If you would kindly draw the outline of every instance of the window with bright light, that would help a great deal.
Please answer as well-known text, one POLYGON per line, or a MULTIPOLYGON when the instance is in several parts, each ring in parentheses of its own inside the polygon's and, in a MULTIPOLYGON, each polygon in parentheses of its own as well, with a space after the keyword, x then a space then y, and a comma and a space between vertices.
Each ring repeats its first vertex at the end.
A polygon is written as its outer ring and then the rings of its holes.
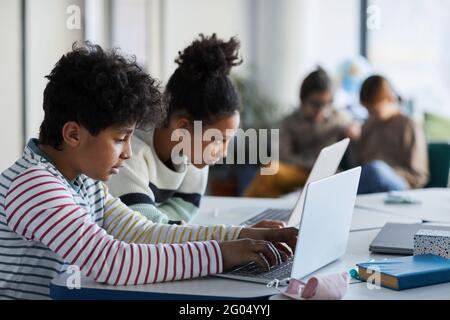
POLYGON ((393 82, 400 94, 410 101, 416 114, 420 114, 425 111, 450 116, 450 21, 449 17, 450 7, 450 0, 398 0, 394 1, 384 0, 373 0, 369 1, 367 25, 368 29, 368 57, 377 72, 384 74, 393 82))

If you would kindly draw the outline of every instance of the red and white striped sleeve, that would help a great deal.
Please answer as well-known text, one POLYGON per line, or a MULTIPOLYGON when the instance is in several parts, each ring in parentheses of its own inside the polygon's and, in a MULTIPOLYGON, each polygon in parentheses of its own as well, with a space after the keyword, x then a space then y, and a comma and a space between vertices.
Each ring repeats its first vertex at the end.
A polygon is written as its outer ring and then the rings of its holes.
POLYGON ((26 170, 14 179, 7 194, 5 204, 5 211, 8 225, 12 230, 26 239, 41 242, 66 261, 79 267, 83 273, 99 282, 117 285, 128 285, 150 283, 192 278, 222 272, 222 256, 217 242, 213 240, 200 242, 188 242, 181 244, 160 243, 156 244, 146 244, 128 243, 116 239, 95 223, 88 212, 78 205, 65 185, 56 177, 42 167, 36 166, 26 170))

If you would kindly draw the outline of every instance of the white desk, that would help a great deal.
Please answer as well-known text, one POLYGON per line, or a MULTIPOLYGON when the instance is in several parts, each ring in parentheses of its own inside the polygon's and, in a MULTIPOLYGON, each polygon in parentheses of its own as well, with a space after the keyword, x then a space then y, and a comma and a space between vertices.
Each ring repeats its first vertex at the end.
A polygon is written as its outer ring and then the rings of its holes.
MULTIPOLYGON (((282 199, 237 198, 225 197, 206 197, 202 201, 200 212, 191 223, 198 224, 204 224, 208 225, 221 224, 231 225, 236 223, 236 221, 244 221, 249 218, 257 211, 261 208, 293 208, 296 198, 282 199)), ((387 222, 400 223, 421 223, 420 219, 398 215, 393 215, 388 213, 378 212, 370 209, 356 208, 355 209, 352 221, 351 231, 359 231, 377 228, 382 228, 387 222)))
MULTIPOLYGON (((96 282, 83 276, 81 279, 81 289, 68 289, 66 285, 69 274, 64 273, 52 279, 50 289, 52 298, 65 299, 177 299, 244 299, 267 298, 279 292, 274 288, 267 288, 264 284, 260 284, 226 279, 214 277, 208 277, 197 279, 133 286, 115 286, 96 283, 96 282)), ((370 242, 376 234, 376 230, 371 231, 353 232, 350 236, 347 252, 343 258, 315 272, 314 275, 322 275, 337 272, 347 271, 354 267, 356 263, 366 261, 368 253, 366 242, 370 242)))
MULTIPOLYGON (((184 281, 123 287, 116 287, 96 283, 86 278, 81 279, 81 290, 68 290, 65 285, 68 274, 62 274, 52 280, 51 289, 51 295, 56 298, 83 299, 108 299, 117 298, 124 299, 128 298, 139 299, 198 299, 233 298, 237 299, 264 298, 278 293, 274 288, 268 288, 263 285, 212 277, 184 281)), ((356 263, 362 262, 371 258, 378 259, 392 256, 370 254, 368 250, 369 245, 379 230, 367 230, 373 228, 379 228, 387 222, 395 222, 412 223, 421 222, 417 219, 383 212, 377 212, 372 208, 368 210, 356 208, 353 217, 352 228, 346 253, 341 259, 317 271, 312 275, 320 275, 348 270, 355 267, 356 263)), ((229 218, 225 212, 238 213, 237 210, 229 210, 237 207, 244 208, 266 207, 277 208, 291 208, 296 199, 261 199, 214 197, 205 197, 202 203, 200 212, 196 222, 221 223, 229 218), (219 214, 215 217, 214 210, 219 209, 219 214)), ((450 299, 450 283, 397 292, 389 289, 369 290, 366 283, 351 283, 345 299, 450 299)))
MULTIPOLYGON (((370 289, 365 282, 352 281, 344 298, 346 300, 411 300, 446 300, 450 299, 450 283, 447 283, 400 291, 391 290, 386 288, 370 289)), ((349 243, 346 254, 341 261, 324 268, 313 274, 315 275, 326 274, 332 272, 336 272, 342 269, 346 270, 354 267, 358 263, 362 262, 369 259, 380 259, 396 257, 392 255, 370 254, 367 247, 377 234, 378 230, 368 230, 370 231, 352 232, 350 235, 349 243)), ((279 300, 289 300, 287 298, 278 294, 270 299, 279 300)))
MULTIPOLYGON (((82 289, 67 289, 65 285, 68 274, 61 274, 51 281, 51 296, 55 298, 68 299, 195 299, 243 299, 266 298, 273 295, 275 299, 284 297, 277 296, 278 292, 273 288, 268 288, 263 285, 212 277, 190 280, 134 286, 114 286, 99 284, 84 277, 80 280, 82 289)), ((401 291, 396 291, 384 288, 370 290, 365 282, 353 282, 350 285, 345 299, 450 299, 450 283, 436 285, 401 291)), ((351 232, 346 254, 339 260, 317 271, 313 275, 323 275, 336 272, 347 271, 355 267, 356 263, 363 262, 371 258, 380 259, 394 257, 387 255, 370 254, 367 247, 379 230, 368 230, 370 231, 351 232)))
POLYGON ((384 201, 387 193, 382 193, 358 196, 356 202, 356 207, 390 214, 403 216, 434 222, 441 222, 450 223, 450 188, 431 188, 429 189, 425 189, 405 191, 405 193, 414 197, 422 202, 419 204, 385 204, 384 201))
POLYGON ((89 300, 104 299, 109 300, 118 299, 123 300, 127 299, 158 300, 206 300, 229 299, 265 299, 278 293, 274 288, 268 288, 264 285, 254 283, 233 281, 216 277, 209 277, 161 283, 132 286, 117 286, 100 284, 83 276, 81 278, 81 288, 69 290, 66 285, 69 274, 63 273, 54 278, 51 282, 50 287, 50 294, 53 299, 84 299, 89 300))
MULTIPOLYGON (((410 299, 414 300, 439 299, 450 299, 450 283, 446 283, 418 288, 399 291, 397 291, 385 288, 373 289, 369 289, 366 282, 359 282, 350 284, 348 292, 344 299, 362 300, 367 299, 384 299, 403 300, 410 299)), ((364 255, 365 252, 366 259, 380 259, 396 257, 392 255, 368 254, 368 244, 373 240, 377 233, 377 231, 373 230, 371 231, 359 232, 351 233, 351 240, 352 242, 349 247, 349 251, 351 251, 357 255, 364 255)))

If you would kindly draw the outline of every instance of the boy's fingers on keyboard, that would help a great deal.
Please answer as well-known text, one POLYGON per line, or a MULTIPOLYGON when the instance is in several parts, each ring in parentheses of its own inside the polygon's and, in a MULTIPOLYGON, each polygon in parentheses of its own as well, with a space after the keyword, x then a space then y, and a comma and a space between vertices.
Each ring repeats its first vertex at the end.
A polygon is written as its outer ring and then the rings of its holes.
POLYGON ((263 239, 274 243, 278 242, 282 242, 286 243, 294 252, 296 244, 298 233, 298 229, 290 227, 291 228, 273 229, 267 229, 266 232, 266 237, 263 239))
POLYGON ((285 262, 291 256, 291 252, 287 250, 286 246, 281 243, 275 243, 274 246, 277 250, 279 253, 281 257, 282 262, 285 262))
POLYGON ((264 254, 260 253, 255 253, 250 256, 251 261, 252 261, 257 264, 260 268, 262 270, 265 272, 269 271, 270 269, 270 265, 264 254))
POLYGON ((288 257, 292 256, 293 254, 293 252, 291 248, 285 243, 281 242, 278 242, 274 244, 276 248, 288 257))
POLYGON ((261 253, 264 255, 268 262, 270 267, 277 265, 277 258, 276 253, 270 248, 271 244, 270 242, 262 241, 257 241, 255 246, 255 250, 258 254, 261 253))
POLYGON ((276 265, 278 265, 282 263, 282 258, 281 254, 277 248, 271 243, 269 241, 269 248, 271 249, 275 256, 277 260, 276 263, 276 265))

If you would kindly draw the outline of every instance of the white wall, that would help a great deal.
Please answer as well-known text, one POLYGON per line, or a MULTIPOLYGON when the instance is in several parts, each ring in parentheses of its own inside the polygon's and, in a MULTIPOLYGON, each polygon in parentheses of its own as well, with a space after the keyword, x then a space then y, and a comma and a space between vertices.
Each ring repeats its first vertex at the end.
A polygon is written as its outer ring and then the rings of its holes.
POLYGON ((296 103, 299 79, 299 74, 307 67, 313 47, 308 44, 308 37, 312 30, 308 29, 312 22, 313 15, 311 2, 302 0, 287 0, 283 1, 264 0, 255 2, 256 16, 256 27, 254 31, 256 39, 255 48, 255 74, 254 78, 261 92, 285 109, 290 105, 296 103))
POLYGON ((0 108, 0 146, 1 150, 0 159, 0 170, 1 172, 20 156, 22 147, 22 138, 21 119, 22 115, 21 86, 21 51, 20 34, 21 30, 20 25, 20 1, 14 0, 2 0, 0 3, 0 41, 1 45, 0 52, 0 95, 1 99, 0 108))
POLYGON ((39 1, 27 1, 26 13, 27 19, 27 26, 26 30, 27 34, 26 48, 27 52, 26 59, 27 77, 26 81, 27 91, 27 138, 38 136, 39 126, 43 119, 43 111, 42 107, 43 99, 43 91, 47 82, 45 75, 48 75, 55 64, 65 52, 70 50, 74 41, 79 41, 83 40, 83 34, 82 29, 68 29, 66 24, 67 20, 70 16, 66 11, 70 5, 78 5, 83 12, 82 0, 41 0, 39 1))
POLYGON ((286 112, 298 104, 298 93, 300 84, 303 78, 319 64, 326 68, 332 75, 342 61, 358 54, 359 46, 359 0, 260 0, 255 2, 256 16, 256 28, 253 34, 257 37, 255 52, 257 70, 255 79, 261 91, 280 104, 286 112))
MULTIPOLYGON (((164 85, 177 66, 174 61, 180 51, 190 44, 201 33, 208 35, 215 33, 220 37, 226 39, 236 35, 242 42, 241 54, 244 59, 244 65, 234 68, 233 72, 244 73, 250 64, 251 56, 250 52, 251 44, 249 3, 255 0, 119 0, 114 0, 112 7, 112 46, 119 47, 126 53, 135 54, 139 63, 144 66, 151 75, 161 80, 164 85)), ((88 9, 93 5, 100 7, 103 0, 88 0, 88 9)), ((88 38, 92 32, 89 31, 88 38)))
POLYGON ((241 42, 241 53, 245 64, 234 69, 235 72, 245 72, 245 68, 251 64, 250 45, 250 40, 251 36, 249 27, 250 25, 249 19, 250 13, 249 0, 163 0, 163 7, 164 17, 162 25, 164 37, 162 51, 163 49, 164 60, 161 71, 161 79, 166 82, 177 66, 174 61, 180 51, 190 44, 201 32, 207 35, 215 33, 222 38, 227 39, 233 36, 237 36, 241 42))
POLYGON ((110 33, 109 29, 110 25, 109 15, 110 7, 110 0, 85 0, 85 24, 84 22, 85 30, 85 35, 86 39, 105 48, 110 48, 110 33))
POLYGON ((317 30, 312 33, 314 47, 312 63, 320 63, 331 72, 335 72, 336 68, 343 60, 351 58, 359 53, 359 48, 360 0, 321 0, 319 1, 309 0, 314 2, 316 6, 316 12, 314 26, 313 30, 317 30))
POLYGON ((190 44, 201 33, 208 34, 217 33, 220 38, 239 37, 242 45, 241 52, 244 62, 241 66, 234 68, 233 72, 250 77, 262 92, 287 111, 298 104, 298 89, 303 77, 319 63, 333 73, 339 63, 358 54, 359 46, 359 0, 189 0, 115 0, 113 24, 114 34, 114 45, 122 47, 125 52, 135 53, 141 63, 145 64, 151 75, 160 79, 165 83, 177 66, 174 61, 180 51, 190 44))
POLYGON ((143 66, 147 64, 147 56, 146 52, 147 48, 146 44, 148 31, 147 28, 147 15, 146 8, 148 0, 115 0, 112 12, 112 20, 114 23, 112 37, 113 35, 111 47, 120 47, 124 54, 135 55, 139 64, 143 66))

